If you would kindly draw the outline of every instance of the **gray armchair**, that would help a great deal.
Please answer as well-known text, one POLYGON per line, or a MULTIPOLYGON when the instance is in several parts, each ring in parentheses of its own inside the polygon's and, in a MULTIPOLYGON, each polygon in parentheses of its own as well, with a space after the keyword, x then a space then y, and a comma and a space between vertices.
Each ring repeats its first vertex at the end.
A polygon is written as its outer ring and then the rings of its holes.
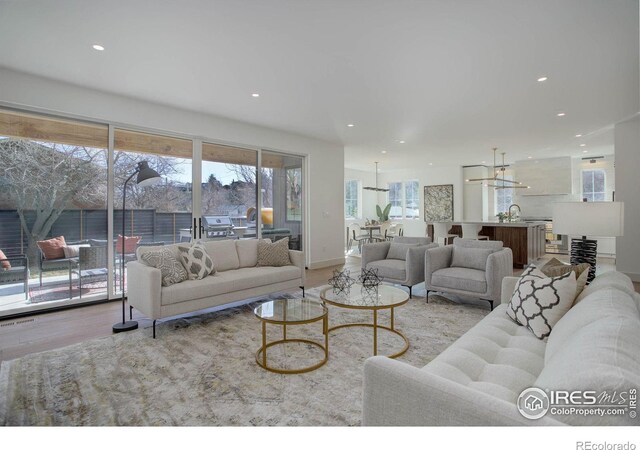
POLYGON ((430 238, 406 237, 400 236, 394 238, 393 242, 385 242, 365 244, 362 248, 362 269, 377 269, 378 275, 385 281, 396 283, 408 287, 410 299, 412 295, 412 287, 424 281, 424 259, 426 250, 438 246, 430 242, 430 238))
POLYGON ((427 250, 425 254, 425 284, 427 291, 427 303, 429 292, 445 292, 468 298, 478 298, 488 301, 493 309, 495 300, 500 303, 502 278, 513 275, 513 258, 511 249, 504 247, 502 241, 483 241, 455 238, 453 244, 427 250))

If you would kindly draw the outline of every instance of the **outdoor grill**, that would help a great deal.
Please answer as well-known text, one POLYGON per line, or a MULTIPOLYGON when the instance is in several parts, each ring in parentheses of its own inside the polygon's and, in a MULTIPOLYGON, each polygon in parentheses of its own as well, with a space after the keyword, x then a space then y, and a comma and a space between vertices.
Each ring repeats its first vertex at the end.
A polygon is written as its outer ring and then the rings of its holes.
POLYGON ((229 216, 219 215, 204 215, 202 218, 205 232, 207 238, 225 238, 231 235, 234 226, 229 216))

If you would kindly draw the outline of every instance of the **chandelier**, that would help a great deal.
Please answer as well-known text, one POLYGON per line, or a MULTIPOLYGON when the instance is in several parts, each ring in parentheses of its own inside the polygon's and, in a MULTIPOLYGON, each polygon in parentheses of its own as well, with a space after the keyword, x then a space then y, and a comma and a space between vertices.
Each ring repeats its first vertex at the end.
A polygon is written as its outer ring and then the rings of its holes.
POLYGON ((363 187, 364 190, 368 190, 382 192, 387 192, 390 190, 388 189, 382 188, 378 188, 377 180, 378 168, 378 162, 375 162, 376 167, 375 172, 375 186, 373 187, 369 186, 365 187, 363 187))
POLYGON ((487 187, 492 187, 496 189, 527 189, 531 187, 521 184, 523 183, 513 180, 509 180, 505 178, 505 173, 506 169, 505 162, 505 152, 502 152, 502 162, 501 166, 496 166, 496 157, 497 147, 493 147, 493 177, 487 178, 477 178, 464 180, 467 182, 482 182, 487 187))

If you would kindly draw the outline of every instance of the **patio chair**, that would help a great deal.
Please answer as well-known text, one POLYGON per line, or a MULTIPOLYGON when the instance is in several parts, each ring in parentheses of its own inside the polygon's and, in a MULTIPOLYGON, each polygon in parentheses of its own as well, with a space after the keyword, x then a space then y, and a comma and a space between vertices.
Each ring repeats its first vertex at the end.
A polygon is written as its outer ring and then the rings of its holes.
MULTIPOLYGON (((76 264, 78 257, 68 258, 46 259, 43 251, 38 247, 39 286, 42 287, 43 273, 62 270, 70 272, 71 268, 76 264)), ((66 245, 80 245, 90 243, 88 240, 81 240, 83 241, 67 242, 66 245)))
POLYGON ((0 259, 0 263, 7 262, 11 265, 7 270, 0 267, 0 284, 13 284, 22 282, 24 286, 25 299, 28 300, 28 296, 29 290, 28 286, 29 274, 29 265, 27 255, 17 255, 15 256, 7 256, 3 259, 0 259))
POLYGON ((79 256, 75 266, 69 271, 69 298, 72 298, 72 276, 77 275, 78 279, 79 295, 82 299, 82 284, 95 281, 107 280, 108 273, 107 264, 107 246, 92 246, 90 247, 81 247, 79 250, 79 256))

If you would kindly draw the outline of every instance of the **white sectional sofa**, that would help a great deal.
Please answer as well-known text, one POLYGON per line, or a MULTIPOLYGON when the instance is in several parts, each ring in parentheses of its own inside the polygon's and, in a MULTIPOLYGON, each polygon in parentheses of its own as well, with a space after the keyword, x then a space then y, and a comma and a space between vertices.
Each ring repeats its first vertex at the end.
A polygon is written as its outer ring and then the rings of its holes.
POLYGON ((528 329, 513 322, 505 312, 517 279, 510 277, 503 279, 502 304, 422 369, 385 357, 372 357, 366 361, 364 371, 363 424, 371 426, 400 425, 430 426, 553 425, 640 425, 640 419, 628 414, 617 416, 547 415, 535 420, 522 417, 516 406, 517 398, 524 389, 534 387, 549 391, 566 390, 621 392, 640 388, 640 296, 627 276, 618 272, 609 272, 598 276, 578 297, 575 304, 557 323, 546 341, 537 339, 528 329))
MULTIPOLYGON (((302 288, 304 296, 305 272, 304 254, 300 251, 289 250, 292 265, 279 267, 262 266, 258 267, 257 239, 246 240, 231 240, 205 241, 205 248, 213 260, 217 272, 201 280, 188 280, 169 286, 162 286, 160 270, 146 265, 140 259, 141 255, 159 247, 140 247, 137 251, 138 261, 128 262, 127 267, 128 291, 127 295, 129 304, 153 320, 153 335, 154 339, 156 320, 181 314, 187 313, 298 287, 302 288)), ((167 246, 175 251, 175 256, 180 260, 177 244, 167 246)))

